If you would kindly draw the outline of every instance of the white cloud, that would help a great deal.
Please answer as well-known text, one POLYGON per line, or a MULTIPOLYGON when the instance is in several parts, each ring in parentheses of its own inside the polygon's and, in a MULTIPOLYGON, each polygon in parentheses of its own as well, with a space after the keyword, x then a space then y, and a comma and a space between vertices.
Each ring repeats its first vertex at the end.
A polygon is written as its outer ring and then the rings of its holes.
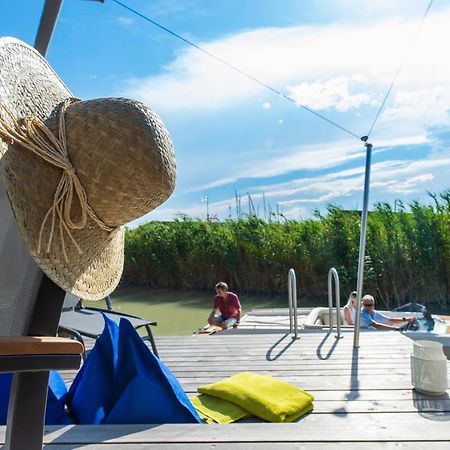
POLYGON ((295 207, 291 207, 284 210, 283 215, 286 219, 297 219, 302 217, 306 215, 308 211, 307 208, 299 206, 293 206, 295 207))
POLYGON ((123 16, 119 16, 117 19, 118 23, 123 26, 128 27, 134 24, 135 22, 133 18, 123 16))
MULTIPOLYGON (((393 92, 391 117, 403 112, 408 114, 410 109, 417 111, 418 107, 429 113, 429 106, 440 112, 447 105, 450 97, 450 59, 442 57, 441 43, 450 40, 450 9, 437 13, 430 12, 421 33, 419 40, 411 42, 419 21, 418 17, 407 20, 386 20, 372 23, 282 28, 269 28, 244 32, 215 41, 199 43, 203 48, 263 81, 283 91, 287 90, 302 103, 318 109, 333 108, 339 111, 354 109, 366 104, 380 104, 385 92, 404 57, 406 63, 396 86, 397 93, 393 92)), ((123 93, 128 96, 138 98, 162 111, 221 109, 260 95, 266 89, 247 79, 195 49, 188 47, 165 70, 162 75, 129 81, 123 93)))
MULTIPOLYGON (((333 168, 357 159, 365 158, 365 150, 362 144, 357 144, 353 141, 337 141, 332 144, 327 143, 312 145, 301 145, 291 148, 281 148, 269 155, 261 151, 262 156, 258 157, 253 156, 249 162, 238 161, 237 167, 233 167, 230 160, 231 170, 235 176, 195 185, 185 192, 196 192, 236 183, 240 180, 248 178, 264 178, 284 175, 290 172, 302 170, 323 170, 333 168)), ((427 143, 427 138, 423 135, 415 135, 389 139, 379 140, 373 154, 390 151, 394 147, 401 145, 415 145, 427 143)), ((264 186, 251 188, 252 192, 259 192, 270 189, 264 186)))
POLYGON ((171 220, 175 218, 183 215, 187 215, 194 218, 201 218, 205 219, 206 215, 205 205, 199 201, 198 204, 183 205, 183 207, 168 206, 165 204, 159 207, 151 212, 132 222, 128 226, 132 227, 132 228, 144 223, 151 221, 158 221, 171 220))
POLYGON ((221 179, 212 181, 208 183, 200 185, 193 186, 190 188, 185 190, 186 193, 193 192, 204 191, 210 189, 211 189, 229 184, 231 184, 237 181, 237 178, 223 178, 221 179))
POLYGON ((384 182, 376 182, 372 184, 371 189, 377 189, 377 188, 397 194, 405 195, 420 191, 425 182, 426 183, 434 180, 434 176, 430 173, 420 175, 416 176, 398 180, 391 180, 384 182))
POLYGON ((271 177, 281 175, 298 170, 313 170, 330 168, 338 164, 341 164, 360 157, 364 155, 363 147, 351 141, 344 141, 339 143, 316 145, 305 145, 287 149, 280 149, 274 154, 267 156, 263 159, 257 160, 242 164, 241 170, 236 173, 237 178, 254 178, 271 177))
MULTIPOLYGON (((329 145, 307 145, 290 148, 281 148, 269 155, 262 151, 259 157, 253 155, 249 162, 239 161, 236 168, 231 167, 235 177, 231 178, 225 178, 192 186, 188 192, 204 191, 211 188, 233 184, 243 179, 250 178, 262 178, 278 176, 294 171, 301 170, 314 170, 330 168, 358 158, 365 157, 363 146, 350 141, 343 141, 329 145)), ((255 188, 256 191, 262 191, 258 188, 255 188)), ((266 143, 266 148, 271 146, 266 143)))
POLYGON ((437 159, 430 159, 407 161, 401 161, 393 160, 380 163, 374 165, 374 175, 371 180, 374 182, 381 180, 390 179, 394 177, 398 180, 400 180, 405 177, 431 171, 439 168, 443 169, 450 166, 450 158, 441 158, 437 159))
MULTIPOLYGON (((285 182, 253 186, 248 188, 255 205, 260 207, 259 217, 262 217, 262 199, 264 195, 267 204, 273 205, 278 204, 286 218, 291 219, 303 217, 314 207, 322 207, 325 203, 338 201, 341 205, 348 198, 362 198, 362 193, 364 186, 364 165, 357 167, 293 180, 285 182)), ((404 161, 400 160, 383 161, 372 165, 371 176, 371 191, 370 198, 375 199, 384 193, 389 194, 388 198, 411 197, 421 194, 430 189, 430 185, 436 178, 436 173, 442 174, 447 180, 450 175, 450 157, 433 160, 429 159, 404 161)), ((195 217, 206 218, 205 204, 200 202, 200 196, 198 202, 184 205, 178 208, 164 204, 137 222, 133 226, 149 220, 166 220, 171 219, 182 213, 195 217)), ((235 197, 229 197, 219 201, 214 201, 210 195, 209 209, 211 214, 217 214, 221 220, 228 217, 230 206, 235 215, 235 197)), ((247 196, 242 195, 242 208, 247 211, 247 196)))
POLYGON ((345 77, 341 76, 324 82, 316 81, 311 83, 305 82, 293 87, 288 86, 288 90, 289 94, 296 102, 317 110, 322 109, 327 109, 333 107, 340 111, 346 111, 352 109, 356 109, 365 104, 375 104, 375 95, 363 93, 350 94, 351 85, 357 85, 360 81, 361 77, 357 75, 350 77, 345 77))
MULTIPOLYGON (((318 0, 326 3, 327 10, 334 16, 349 19, 353 21, 357 21, 378 19, 388 17, 406 17, 417 20, 425 13, 425 10, 429 3, 429 0, 378 0, 375 2, 371 1, 351 0, 318 0)), ((440 8, 440 4, 445 7, 444 2, 435 2, 431 11, 435 11, 440 8)))
MULTIPOLYGON (((284 205, 295 205, 303 203, 320 203, 330 201, 347 196, 353 193, 362 191, 364 186, 364 166, 348 169, 313 177, 309 177, 281 183, 254 187, 251 191, 265 192, 266 198, 289 198, 280 202, 284 205), (296 194, 297 198, 288 199, 296 194)), ((425 184, 434 180, 433 170, 446 168, 450 170, 450 158, 407 161, 394 160, 373 164, 371 170, 371 190, 377 189, 394 194, 410 194, 416 192, 423 192, 425 184)))

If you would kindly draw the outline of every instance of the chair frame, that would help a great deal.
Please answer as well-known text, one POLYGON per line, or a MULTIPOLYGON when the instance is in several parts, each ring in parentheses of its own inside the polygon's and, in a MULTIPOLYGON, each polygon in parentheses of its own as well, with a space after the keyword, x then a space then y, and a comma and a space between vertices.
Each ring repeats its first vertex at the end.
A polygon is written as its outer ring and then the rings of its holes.
MULTIPOLYGON (((111 298, 106 297, 107 309, 92 307, 85 307, 82 303, 82 299, 77 305, 82 305, 71 309, 77 310, 94 311, 108 315, 113 315, 126 318, 140 319, 147 322, 135 328, 137 329, 145 327, 147 335, 143 340, 149 340, 154 354, 159 357, 151 326, 157 326, 157 321, 147 321, 138 316, 126 313, 115 311, 112 308, 111 298)), ((62 332, 81 342, 85 348, 85 343, 83 337, 86 337, 96 339, 101 335, 101 332, 95 333, 91 333, 85 330, 82 330, 62 325, 59 325, 58 330, 58 334, 62 332)), ((86 360, 86 351, 84 351, 82 356, 84 361, 86 360)))
MULTIPOLYGON (((55 346, 51 353, 45 354, 38 351, 34 354, 3 354, 0 350, 0 372, 13 372, 13 376, 8 411, 5 443, 4 450, 35 450, 42 449, 45 414, 49 375, 49 370, 60 369, 78 369, 81 361, 82 347, 77 345, 78 350, 66 355, 58 350, 67 340, 54 338, 55 346)), ((65 292, 44 275, 39 290, 28 335, 33 336, 56 336, 59 319, 62 308, 65 292)), ((13 340, 18 337, 8 337, 13 340)))

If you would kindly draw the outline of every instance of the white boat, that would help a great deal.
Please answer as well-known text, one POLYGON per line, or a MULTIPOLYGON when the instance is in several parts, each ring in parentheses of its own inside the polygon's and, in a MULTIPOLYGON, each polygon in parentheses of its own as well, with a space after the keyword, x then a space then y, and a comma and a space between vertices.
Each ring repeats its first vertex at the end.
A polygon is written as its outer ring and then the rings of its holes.
MULTIPOLYGON (((247 334, 291 332, 289 310, 288 308, 275 308, 271 309, 257 309, 243 315, 241 319, 239 328, 224 331, 230 334, 247 334)), ((414 315, 417 319, 408 328, 406 322, 402 333, 414 340, 428 340, 442 342, 445 354, 450 360, 450 316, 437 314, 428 317, 421 312, 407 312, 408 316, 414 315)), ((330 329, 330 311, 329 307, 322 306, 313 308, 298 308, 297 313, 299 334, 319 331, 323 332, 330 329)), ((340 308, 340 331, 346 334, 353 333, 354 327, 345 323, 343 308, 340 308)), ((379 311, 388 317, 401 318, 405 315, 405 311, 379 311)), ((333 328, 336 332, 336 309, 332 307, 332 318, 333 328)), ((373 332, 375 330, 361 329, 361 332, 373 332)))

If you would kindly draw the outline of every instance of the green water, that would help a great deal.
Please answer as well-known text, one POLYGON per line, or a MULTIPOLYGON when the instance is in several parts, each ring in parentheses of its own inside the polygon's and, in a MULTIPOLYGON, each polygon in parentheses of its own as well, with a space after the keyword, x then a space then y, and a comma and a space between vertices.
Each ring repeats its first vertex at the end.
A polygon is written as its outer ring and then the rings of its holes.
MULTIPOLYGON (((159 290, 140 288, 120 287, 112 295, 114 309, 120 311, 157 321, 158 325, 153 329, 154 335, 190 335, 195 330, 206 324, 208 316, 213 307, 214 292, 195 291, 159 290)), ((265 295, 249 294, 237 292, 240 298, 244 314, 256 308, 287 307, 288 303, 287 295, 265 295)), ((324 300, 300 299, 299 306, 316 306, 320 304, 325 304, 324 300)), ((98 302, 84 302, 90 305, 99 306, 98 302)))

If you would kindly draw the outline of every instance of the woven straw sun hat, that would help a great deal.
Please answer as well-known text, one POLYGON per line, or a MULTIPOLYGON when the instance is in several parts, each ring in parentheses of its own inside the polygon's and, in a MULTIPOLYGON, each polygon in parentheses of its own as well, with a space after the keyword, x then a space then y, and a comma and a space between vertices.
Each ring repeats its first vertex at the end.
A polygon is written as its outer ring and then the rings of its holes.
POLYGON ((84 299, 99 300, 113 291, 122 276, 124 255, 124 225, 154 209, 168 198, 174 189, 176 172, 173 146, 167 129, 155 113, 140 103, 125 99, 111 98, 82 101, 75 99, 67 88, 40 54, 28 45, 14 38, 0 38, 0 173, 13 210, 19 232, 33 258, 47 276, 62 288, 84 299))

